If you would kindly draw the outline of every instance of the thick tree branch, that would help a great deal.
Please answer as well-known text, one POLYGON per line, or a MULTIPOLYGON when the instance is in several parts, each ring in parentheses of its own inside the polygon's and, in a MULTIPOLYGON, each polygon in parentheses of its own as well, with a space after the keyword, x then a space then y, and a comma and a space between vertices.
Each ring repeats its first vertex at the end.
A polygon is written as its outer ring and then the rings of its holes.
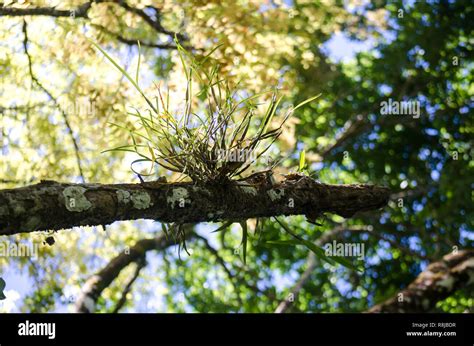
MULTIPOLYGON (((96 304, 101 294, 118 276, 122 270, 132 263, 139 263, 144 260, 144 257, 148 251, 155 250, 163 250, 171 246, 177 244, 173 236, 168 237, 164 234, 160 234, 157 238, 145 239, 140 240, 132 247, 123 251, 109 262, 105 267, 86 281, 84 285, 81 293, 76 303, 76 312, 94 312, 96 304)), ((185 229, 185 237, 190 238, 194 234, 191 228, 185 229)))
POLYGON ((203 186, 190 183, 167 183, 151 182, 139 184, 75 184, 46 181, 34 185, 13 189, 0 190, 0 235, 62 229, 88 225, 105 225, 119 220, 152 219, 164 222, 191 223, 240 220, 250 218, 303 214, 312 219, 325 212, 334 213, 348 218, 359 212, 378 209, 386 205, 390 194, 387 188, 368 185, 329 185, 318 182, 308 177, 302 177, 294 180, 286 180, 273 186, 261 185, 251 185, 233 182, 225 185, 211 184, 203 186))
POLYGON ((457 290, 472 284, 474 284, 474 250, 463 250, 456 253, 449 254, 445 256, 439 261, 431 264, 404 290, 395 296, 382 303, 378 304, 371 308, 368 312, 413 313, 428 312, 434 308, 437 302, 443 300, 451 295, 457 290))
MULTIPOLYGON (((346 231, 351 232, 362 232, 386 241, 396 248, 410 256, 425 260, 430 258, 401 245, 397 242, 381 234, 374 231, 372 225, 356 226, 347 226, 343 224, 335 227, 331 230, 323 233, 321 237, 316 240, 315 244, 322 248, 327 243, 340 238, 346 231)), ((293 305, 294 299, 304 287, 304 286, 310 278, 318 263, 317 259, 313 252, 310 252, 306 261, 306 268, 291 289, 290 294, 277 306, 275 313, 286 313, 293 305)), ((412 196, 425 191, 424 188, 413 190, 408 190, 391 194, 390 199, 392 200, 408 196, 412 196)))

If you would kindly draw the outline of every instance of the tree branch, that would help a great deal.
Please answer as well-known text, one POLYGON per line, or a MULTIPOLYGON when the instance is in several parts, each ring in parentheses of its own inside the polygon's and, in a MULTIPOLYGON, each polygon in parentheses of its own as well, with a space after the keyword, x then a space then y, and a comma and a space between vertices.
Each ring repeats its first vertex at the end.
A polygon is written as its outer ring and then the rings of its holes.
POLYGON ((120 299, 114 308, 112 312, 113 313, 118 313, 121 308, 125 305, 127 298, 128 293, 131 291, 132 286, 136 280, 139 276, 141 269, 145 266, 146 262, 144 259, 141 261, 137 261, 133 276, 130 279, 126 285, 123 291, 120 299))
MULTIPOLYGON (((317 259, 314 253, 310 252, 306 261, 306 268, 299 278, 293 286, 290 293, 292 298, 291 300, 289 294, 286 299, 280 302, 278 306, 275 311, 275 313, 284 313, 288 311, 292 305, 292 302, 294 302, 295 298, 303 288, 306 283, 309 279, 313 271, 315 270, 318 263, 317 259)), ((350 227, 343 225, 339 225, 334 228, 330 231, 323 233, 315 242, 316 246, 323 247, 327 243, 334 239, 339 238, 342 233, 347 230, 355 232, 363 232, 372 229, 368 226, 354 226, 350 227)))
MULTIPOLYGON (((125 251, 123 251, 109 262, 105 267, 86 281, 84 285, 81 293, 76 303, 76 312, 94 312, 96 304, 101 294, 118 276, 123 269, 133 262, 139 263, 144 257, 147 251, 156 250, 163 250, 171 246, 176 244, 174 237, 168 237, 164 234, 160 234, 157 238, 145 239, 140 240, 133 246, 125 251)), ((194 234, 191 228, 185 230, 185 237, 190 238, 194 234)))
POLYGON ((29 53, 28 48, 28 39, 27 24, 24 19, 22 28, 24 36, 23 44, 24 50, 28 60, 29 73, 34 84, 36 84, 53 102, 60 112, 62 116, 72 141, 75 153, 77 168, 83 183, 85 179, 83 172, 79 150, 79 146, 75 137, 67 114, 61 106, 57 100, 47 88, 40 82, 36 76, 33 71, 32 59, 29 53))
POLYGON ((209 242, 205 237, 196 234, 196 238, 202 240, 205 246, 210 253, 214 256, 217 261, 218 264, 222 267, 226 274, 234 289, 236 296, 238 302, 240 306, 243 306, 243 301, 241 300, 239 287, 236 278, 232 273, 228 267, 224 260, 219 254, 217 250, 213 248, 209 242))
POLYGON ((122 0, 117 1, 118 5, 127 11, 135 14, 142 18, 147 24, 157 32, 173 37, 176 36, 180 41, 184 41, 185 37, 181 34, 170 31, 165 29, 162 25, 160 21, 160 16, 161 14, 159 9, 155 7, 147 7, 155 10, 155 19, 148 15, 144 10, 128 5, 126 1, 122 0))
MULTIPOLYGON (((89 20, 89 12, 93 3, 97 4, 104 3, 110 3, 115 4, 124 10, 138 16, 156 32, 167 36, 172 40, 175 36, 181 41, 187 41, 187 38, 182 34, 170 31, 163 27, 160 20, 160 10, 155 7, 151 7, 155 12, 155 19, 150 16, 142 9, 131 6, 125 1, 121 0, 117 1, 105 0, 92 0, 72 9, 63 10, 59 10, 54 7, 29 7, 25 8, 6 6, 0 1, 0 16, 18 17, 35 16, 47 16, 57 18, 68 18, 73 19, 80 18, 89 20)), ((114 33, 98 25, 94 25, 108 34, 112 36, 120 42, 129 45, 137 45, 137 39, 128 39, 119 34, 114 33)), ((145 42, 142 46, 147 46, 152 48, 167 49, 176 49, 176 45, 169 43, 159 43, 145 42)))
POLYGON ((88 12, 93 2, 99 3, 103 1, 91 1, 84 4, 74 9, 66 10, 58 10, 53 7, 22 8, 14 7, 9 7, 0 2, 0 16, 8 16, 12 17, 21 16, 47 16, 59 18, 60 17, 68 17, 72 18, 76 17, 81 18, 88 18, 88 12))
POLYGON ((217 184, 197 185, 190 183, 171 183, 149 182, 138 184, 77 184, 43 181, 37 184, 19 188, 0 190, 0 235, 5 235, 38 231, 55 230, 87 225, 104 225, 121 220, 152 219, 164 222, 191 223, 241 220, 249 218, 304 214, 312 219, 325 212, 334 213, 348 218, 359 212, 378 209, 386 205, 390 194, 387 188, 370 185, 329 185, 318 182, 308 177, 302 177, 295 180, 286 180, 273 186, 261 185, 251 185, 234 182, 224 185, 217 184))
MULTIPOLYGON (((322 148, 318 148, 314 149, 319 153, 315 162, 324 162, 336 148, 344 148, 350 140, 354 140, 373 129, 375 125, 381 126, 392 123, 407 122, 413 121, 412 118, 403 119, 405 118, 390 117, 382 116, 378 117, 375 123, 371 123, 368 116, 371 112, 378 113, 380 110, 375 107, 379 107, 379 102, 374 103, 374 109, 365 111, 364 113, 356 115, 356 116, 346 121, 340 133, 336 136, 335 141, 330 143, 322 148)), ((392 93, 383 99, 393 98, 399 99, 405 96, 410 97, 415 96, 421 88, 421 85, 409 77, 405 80, 401 86, 394 84, 392 93), (411 89, 410 93, 406 94, 407 87, 411 89)))
MULTIPOLYGON (((426 260, 429 258, 401 245, 397 242, 390 239, 383 235, 373 231, 373 226, 369 225, 357 226, 347 226, 343 224, 335 227, 331 230, 323 233, 314 243, 320 247, 322 247, 327 243, 342 236, 345 231, 354 232, 363 232, 388 242, 393 246, 399 249, 403 252, 411 256, 426 260)), ((317 258, 312 251, 308 256, 306 262, 306 268, 291 289, 292 298, 291 300, 289 294, 286 299, 282 300, 276 309, 274 313, 286 313, 291 307, 295 297, 296 297, 310 278, 312 273, 316 268, 318 263, 317 258)), ((396 193, 390 195, 390 199, 392 200, 408 196, 412 196, 425 191, 424 188, 413 190, 408 190, 396 193)))
MULTIPOLYGON (((117 33, 112 31, 101 25, 95 24, 90 25, 94 27, 108 35, 109 35, 118 41, 127 45, 132 46, 137 46, 139 40, 127 38, 117 33)), ((140 46, 152 48, 163 49, 175 49, 178 47, 174 44, 168 43, 155 43, 143 41, 140 40, 140 46)))
POLYGON ((469 285, 474 284, 474 250, 463 250, 456 253, 449 254, 445 256, 439 261, 431 264, 404 290, 395 296, 382 303, 378 304, 371 308, 368 312, 373 313, 381 312, 398 313, 413 313, 428 312, 434 308, 437 302, 443 300, 451 295, 457 290, 469 285))
POLYGON ((357 136, 371 128, 372 126, 363 115, 357 115, 354 119, 350 119, 344 124, 342 132, 338 135, 336 137, 334 142, 329 144, 320 150, 319 151, 319 162, 326 160, 333 150, 344 145, 348 140, 357 136))

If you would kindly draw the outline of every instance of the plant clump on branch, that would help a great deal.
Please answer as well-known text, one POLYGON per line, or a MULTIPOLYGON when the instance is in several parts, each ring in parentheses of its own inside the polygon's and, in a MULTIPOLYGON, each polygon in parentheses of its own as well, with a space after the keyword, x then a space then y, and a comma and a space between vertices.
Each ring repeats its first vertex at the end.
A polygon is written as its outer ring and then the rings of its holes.
POLYGON ((156 164, 170 171, 181 174, 197 183, 226 183, 243 175, 261 157, 266 153, 282 132, 282 126, 296 109, 318 97, 313 97, 286 111, 283 116, 277 115, 282 98, 276 88, 249 96, 241 97, 238 87, 232 87, 228 81, 220 75, 218 64, 209 63, 211 55, 218 47, 214 48, 210 53, 198 59, 189 52, 176 40, 180 60, 186 79, 186 89, 181 112, 172 112, 170 105, 169 92, 165 96, 157 85, 157 96, 151 98, 145 94, 138 84, 138 75, 140 64, 140 55, 138 62, 136 78, 132 78, 125 70, 98 45, 94 44, 124 75, 131 82, 147 103, 148 107, 145 112, 141 112, 136 108, 128 114, 137 119, 137 128, 132 129, 120 124, 112 124, 129 132, 131 143, 105 151, 126 151, 136 153, 140 158, 133 161, 131 170, 140 175, 145 175, 135 171, 132 167, 136 163, 151 163, 152 167, 156 164), (270 93, 271 100, 263 104, 259 102, 259 98, 270 93), (277 126, 272 126, 272 120, 278 116, 280 119, 277 126))

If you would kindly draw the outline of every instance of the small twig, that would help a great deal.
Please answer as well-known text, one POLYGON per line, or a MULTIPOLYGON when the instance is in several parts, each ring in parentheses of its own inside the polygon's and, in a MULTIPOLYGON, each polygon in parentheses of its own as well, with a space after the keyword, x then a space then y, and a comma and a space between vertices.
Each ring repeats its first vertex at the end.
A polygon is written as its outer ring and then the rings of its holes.
POLYGON ((112 313, 118 313, 119 310, 125 305, 128 293, 130 292, 133 284, 139 276, 141 270, 146 264, 145 258, 141 258, 141 259, 137 261, 136 267, 133 275, 128 282, 123 291, 120 299, 113 310, 112 313))
POLYGON ((62 116, 71 138, 75 151, 76 161, 80 176, 83 183, 85 183, 85 180, 82 167, 81 160, 79 152, 79 146, 74 135, 72 128, 69 121, 68 116, 57 100, 47 88, 41 83, 33 72, 32 61, 31 57, 28 50, 28 41, 27 24, 25 20, 23 22, 23 27, 24 39, 23 43, 24 49, 28 59, 28 63, 29 73, 32 79, 33 83, 37 85, 41 90, 43 90, 58 108, 62 116))

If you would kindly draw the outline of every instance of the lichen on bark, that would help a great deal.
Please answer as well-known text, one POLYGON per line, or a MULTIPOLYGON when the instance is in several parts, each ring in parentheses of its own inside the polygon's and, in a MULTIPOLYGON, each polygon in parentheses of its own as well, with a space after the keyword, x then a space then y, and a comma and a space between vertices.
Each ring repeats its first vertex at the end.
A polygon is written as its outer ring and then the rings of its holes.
POLYGON ((81 186, 70 186, 65 188, 62 194, 64 195, 66 209, 72 212, 81 212, 87 210, 92 207, 92 203, 86 198, 84 194, 87 190, 81 186))

